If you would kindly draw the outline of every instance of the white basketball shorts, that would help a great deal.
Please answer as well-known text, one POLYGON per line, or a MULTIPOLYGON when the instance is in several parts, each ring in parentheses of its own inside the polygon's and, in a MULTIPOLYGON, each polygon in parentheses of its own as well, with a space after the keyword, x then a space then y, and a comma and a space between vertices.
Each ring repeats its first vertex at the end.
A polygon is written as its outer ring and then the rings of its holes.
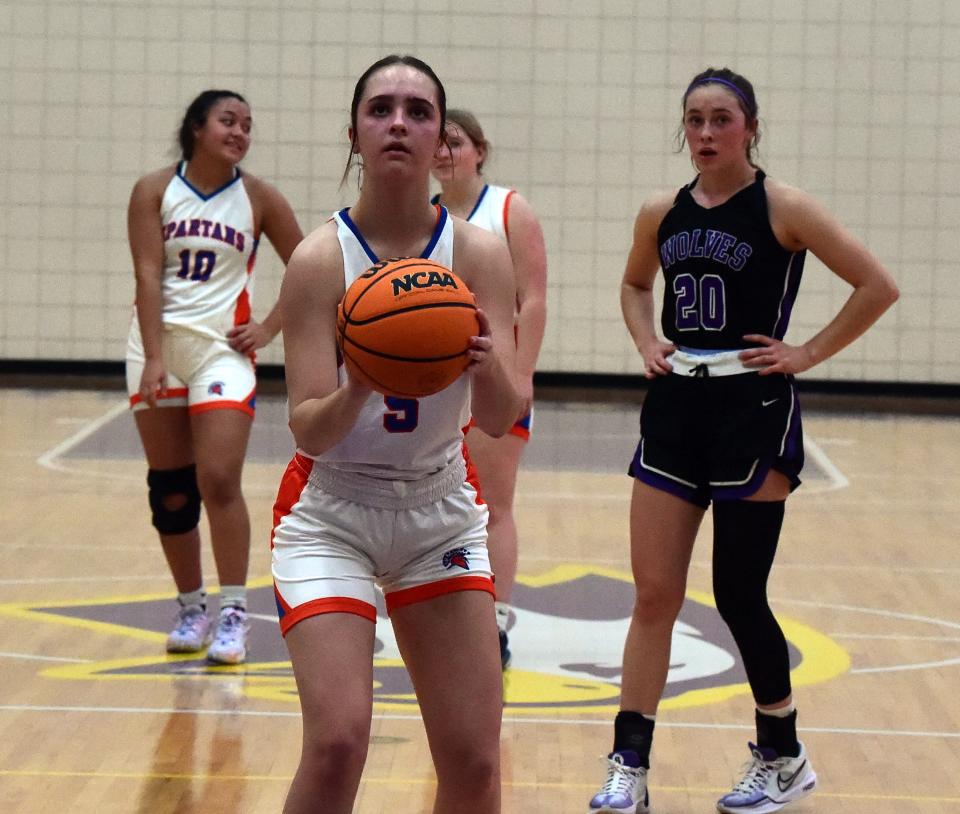
MULTIPOLYGON (((256 381, 255 366, 252 359, 232 349, 225 340, 215 339, 188 330, 164 329, 162 349, 167 376, 167 389, 158 397, 158 407, 187 407, 192 414, 214 409, 238 409, 253 416, 255 407, 256 381)), ((136 411, 149 408, 138 392, 145 361, 142 340, 138 324, 134 319, 129 335, 126 359, 126 379, 131 408, 136 411)))
POLYGON ((316 461, 298 453, 289 465, 282 480, 275 508, 272 542, 272 571, 281 630, 284 635, 298 622, 315 615, 333 612, 354 613, 376 622, 376 585, 383 589, 388 613, 397 608, 457 591, 480 590, 494 594, 493 577, 486 546, 488 511, 474 486, 460 476, 445 496, 411 507, 409 496, 403 508, 388 508, 338 496, 318 484, 316 461))

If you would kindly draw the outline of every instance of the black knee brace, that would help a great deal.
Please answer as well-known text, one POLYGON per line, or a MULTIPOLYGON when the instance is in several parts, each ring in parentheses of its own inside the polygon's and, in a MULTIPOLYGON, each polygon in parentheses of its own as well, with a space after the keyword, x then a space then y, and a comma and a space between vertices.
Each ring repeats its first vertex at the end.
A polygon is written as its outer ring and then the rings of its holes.
POLYGON ((170 470, 149 470, 147 480, 149 491, 149 502, 152 512, 152 523, 159 532, 166 535, 181 534, 191 531, 198 526, 201 509, 201 498, 197 484, 195 464, 186 467, 170 470), (182 498, 183 502, 178 508, 172 509, 167 505, 171 502, 176 503, 182 498))
POLYGON ((784 635, 768 604, 767 595, 767 581, 777 547, 784 514, 784 502, 736 501, 715 501, 714 506, 713 590, 718 611, 728 626, 738 646, 755 700, 760 705, 775 704, 790 695, 789 653, 784 635))

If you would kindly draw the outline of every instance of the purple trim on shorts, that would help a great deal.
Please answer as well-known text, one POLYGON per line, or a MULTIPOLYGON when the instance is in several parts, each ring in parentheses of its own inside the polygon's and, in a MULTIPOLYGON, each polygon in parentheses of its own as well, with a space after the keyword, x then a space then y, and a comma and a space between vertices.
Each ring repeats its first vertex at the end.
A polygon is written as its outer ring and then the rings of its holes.
POLYGON ((773 468, 785 475, 790 481, 792 491, 796 489, 801 483, 800 473, 804 463, 804 453, 802 443, 802 424, 800 403, 797 397, 795 385, 791 381, 791 390, 793 398, 793 409, 782 455, 773 461, 773 468))
POLYGON ((652 473, 648 470, 642 468, 638 471, 634 470, 629 473, 637 480, 656 489, 669 493, 689 503, 705 509, 709 506, 709 499, 705 498, 700 490, 691 489, 668 478, 652 473))
POLYGON ((788 431, 787 440, 784 446, 784 456, 794 460, 802 450, 802 430, 801 407, 799 399, 797 396, 795 383, 791 381, 791 392, 793 399, 793 407, 790 425, 788 431))
POLYGON ((707 508, 709 504, 709 499, 702 489, 687 486, 672 479, 654 472, 643 466, 642 461, 643 438, 641 438, 632 461, 628 469, 628 474, 632 477, 647 485, 675 496, 702 508, 707 508))
POLYGON ((744 484, 731 487, 710 487, 711 496, 713 500, 727 501, 744 499, 750 497, 759 490, 767 476, 773 467, 771 460, 758 462, 752 477, 744 484))

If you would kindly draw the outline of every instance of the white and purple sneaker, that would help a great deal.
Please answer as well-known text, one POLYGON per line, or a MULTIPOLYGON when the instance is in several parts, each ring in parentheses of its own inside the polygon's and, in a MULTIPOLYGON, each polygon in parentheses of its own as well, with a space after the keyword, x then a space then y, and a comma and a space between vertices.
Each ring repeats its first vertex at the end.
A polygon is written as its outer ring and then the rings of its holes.
POLYGON ((726 814, 740 814, 745 811, 751 814, 768 814, 779 810, 788 804, 806 796, 816 788, 817 779, 802 743, 798 757, 780 757, 774 750, 749 743, 752 759, 744 767, 743 775, 730 792, 717 801, 717 810, 726 814))
POLYGON ((647 769, 641 766, 637 752, 630 750, 611 753, 605 760, 607 764, 607 779, 601 789, 592 799, 589 805, 588 814, 646 814, 649 810, 649 796, 647 790, 647 769))

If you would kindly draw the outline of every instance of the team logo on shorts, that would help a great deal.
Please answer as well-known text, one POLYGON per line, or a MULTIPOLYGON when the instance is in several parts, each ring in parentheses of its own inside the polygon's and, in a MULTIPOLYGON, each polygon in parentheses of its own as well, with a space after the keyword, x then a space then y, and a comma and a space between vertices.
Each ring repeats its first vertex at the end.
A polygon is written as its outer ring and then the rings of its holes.
POLYGON ((213 395, 224 396, 224 383, 221 381, 217 381, 212 383, 208 386, 207 391, 208 395, 213 395))
POLYGON ((444 553, 442 560, 442 564, 446 569, 450 569, 455 566, 459 567, 465 570, 470 570, 468 559, 468 551, 463 546, 444 553))

